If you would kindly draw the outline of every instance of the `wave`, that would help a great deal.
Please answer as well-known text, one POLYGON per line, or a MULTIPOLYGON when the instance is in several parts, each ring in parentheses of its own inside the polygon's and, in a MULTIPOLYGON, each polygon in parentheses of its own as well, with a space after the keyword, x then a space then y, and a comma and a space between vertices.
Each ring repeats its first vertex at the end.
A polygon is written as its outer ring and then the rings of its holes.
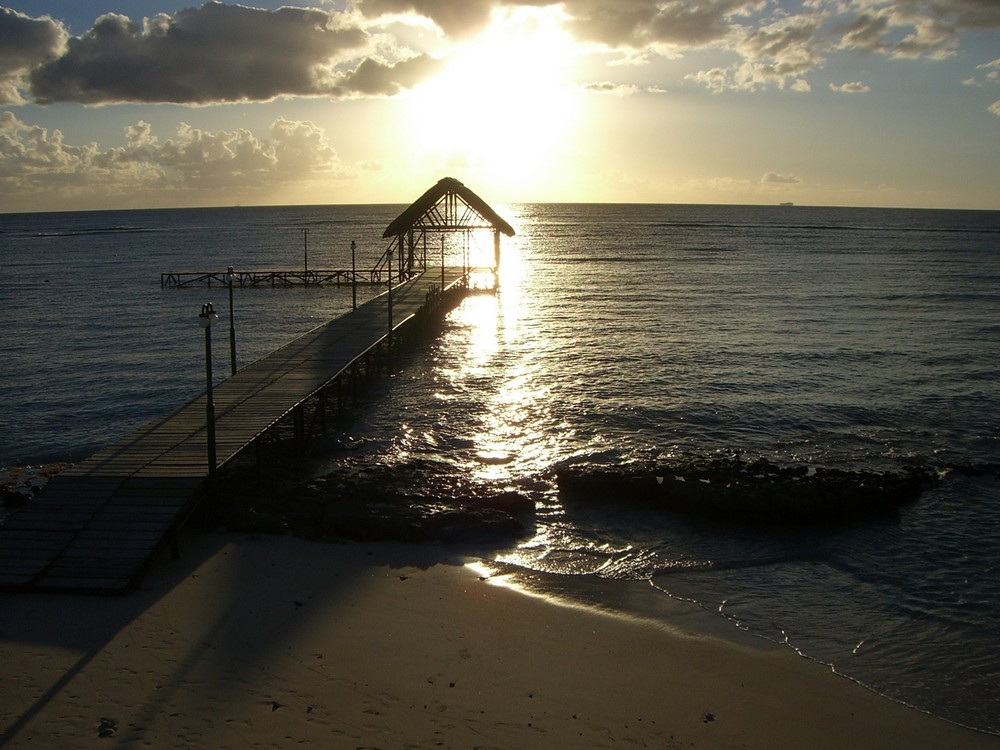
POLYGON ((158 230, 145 227, 123 226, 111 226, 109 227, 100 227, 84 229, 62 230, 56 230, 36 232, 30 235, 40 239, 113 234, 142 233, 159 231, 158 230))
POLYGON ((828 223, 736 223, 685 221, 667 221, 649 223, 652 228, 669 229, 770 230, 791 231, 805 231, 822 233, 835 232, 949 234, 1000 234, 1000 226, 931 226, 909 225, 855 225, 828 223))

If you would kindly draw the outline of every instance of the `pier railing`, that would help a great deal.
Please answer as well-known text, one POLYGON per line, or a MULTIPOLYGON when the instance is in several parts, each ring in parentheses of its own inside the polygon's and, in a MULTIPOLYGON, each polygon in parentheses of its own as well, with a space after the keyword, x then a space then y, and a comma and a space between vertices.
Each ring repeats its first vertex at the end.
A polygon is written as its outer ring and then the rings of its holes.
MULTIPOLYGON (((233 286, 243 287, 313 285, 336 285, 356 283, 363 284, 384 283, 382 279, 377 277, 370 271, 353 271, 349 269, 300 269, 296 270, 233 270, 232 275, 233 286)), ((178 271, 161 273, 161 288, 196 286, 229 286, 229 271, 178 271)))
POLYGON ((404 236, 395 236, 377 261, 372 271, 372 277, 373 283, 380 283, 384 281, 395 283, 407 280, 425 271, 427 267, 426 246, 421 253, 415 244, 408 248, 404 244, 404 236), (375 282, 376 277, 380 282, 375 282))

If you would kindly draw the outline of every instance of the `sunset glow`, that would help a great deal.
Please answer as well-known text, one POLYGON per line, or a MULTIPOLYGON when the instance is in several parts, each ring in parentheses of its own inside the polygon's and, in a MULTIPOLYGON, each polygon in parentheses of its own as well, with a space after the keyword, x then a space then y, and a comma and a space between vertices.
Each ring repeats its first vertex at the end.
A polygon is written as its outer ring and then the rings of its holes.
POLYGON ((994 175, 1000 172, 1000 4, 971 0, 687 0, 683 2, 585 0, 384 2, 380 1, 253 0, 249 3, 138 0, 125 4, 98 0, 7 0, 0 8, 0 38, 11 40, 0 75, 0 210, 13 211, 242 204, 404 203, 446 174, 461 180, 492 201, 844 205, 1000 209, 994 175))
POLYGON ((576 50, 570 37, 560 29, 554 13, 514 12, 499 17, 477 40, 462 45, 451 57, 446 67, 440 74, 407 95, 408 115, 400 124, 406 138, 412 139, 423 160, 429 165, 444 163, 481 172, 499 183, 546 180, 557 153, 571 137, 579 95, 569 78, 576 50))

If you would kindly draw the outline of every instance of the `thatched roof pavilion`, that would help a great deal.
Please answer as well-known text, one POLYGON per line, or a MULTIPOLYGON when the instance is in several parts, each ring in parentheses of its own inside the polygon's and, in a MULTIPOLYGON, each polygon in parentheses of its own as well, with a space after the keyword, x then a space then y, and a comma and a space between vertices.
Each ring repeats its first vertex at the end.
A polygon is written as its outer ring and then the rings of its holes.
POLYGON ((384 232, 383 238, 394 238, 382 259, 386 260, 398 248, 398 272, 401 277, 411 276, 415 271, 414 266, 422 264, 426 267, 426 239, 429 232, 438 233, 471 232, 475 230, 492 230, 494 237, 494 270, 500 270, 500 234, 514 236, 515 230, 481 198, 457 179, 446 177, 437 182, 392 222, 384 232), (424 245, 423 261, 415 251, 418 245, 424 245))
POLYGON ((508 236, 514 236, 514 229, 481 198, 457 179, 446 177, 436 183, 390 224, 383 234, 384 238, 395 237, 417 228, 429 228, 441 231, 456 231, 478 228, 492 228, 508 236))

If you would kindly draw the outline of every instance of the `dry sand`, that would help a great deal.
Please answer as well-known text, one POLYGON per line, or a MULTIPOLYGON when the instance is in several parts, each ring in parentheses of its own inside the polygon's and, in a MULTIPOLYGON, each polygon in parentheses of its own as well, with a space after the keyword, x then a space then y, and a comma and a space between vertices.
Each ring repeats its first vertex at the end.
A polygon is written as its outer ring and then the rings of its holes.
POLYGON ((322 545, 288 538, 185 534, 181 560, 159 560, 139 591, 119 598, 36 595, 0 595, 0 748, 436 748, 755 748, 768 749, 1000 748, 1000 738, 968 731, 885 700, 813 663, 776 647, 689 636, 644 623, 556 604, 484 581, 445 548, 392 545, 322 545))

